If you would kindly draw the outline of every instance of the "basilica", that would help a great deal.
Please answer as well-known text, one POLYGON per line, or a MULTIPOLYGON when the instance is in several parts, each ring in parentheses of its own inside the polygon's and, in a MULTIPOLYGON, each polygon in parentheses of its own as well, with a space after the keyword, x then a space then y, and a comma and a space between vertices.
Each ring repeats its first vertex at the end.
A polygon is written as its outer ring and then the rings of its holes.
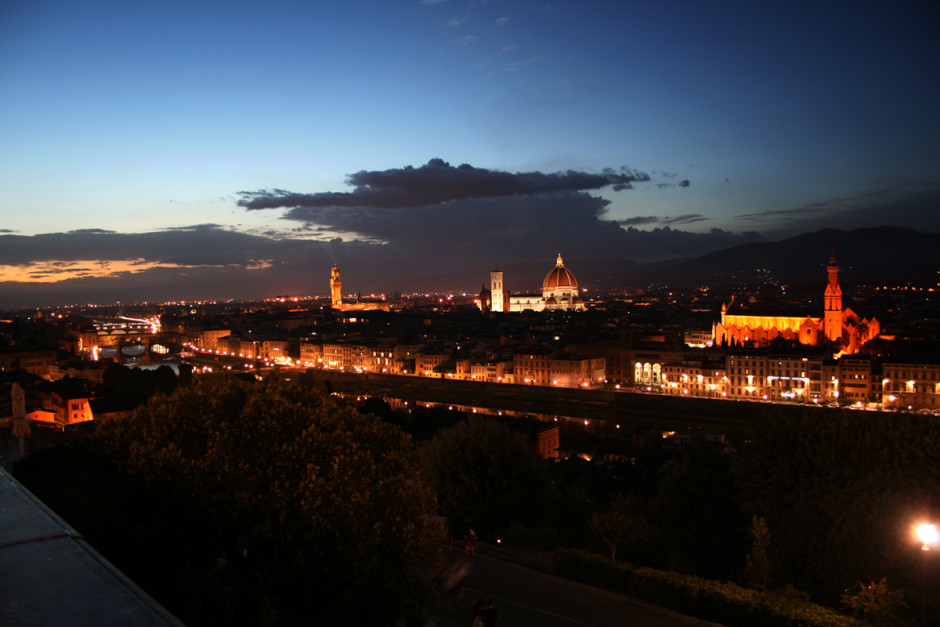
POLYGON ((543 281, 541 293, 531 294, 513 294, 503 289, 503 271, 494 271, 490 273, 491 285, 489 289, 484 286, 475 302, 483 312, 507 312, 561 310, 583 310, 585 306, 579 294, 578 282, 571 270, 565 267, 561 254, 559 252, 555 267, 550 270, 543 281))
POLYGON ((714 325, 714 341, 716 345, 744 345, 765 346, 775 339, 780 338, 812 346, 828 343, 834 345, 842 354, 857 354, 861 346, 880 334, 880 324, 876 318, 862 318, 849 307, 843 308, 841 288, 838 281, 839 268, 833 251, 827 268, 828 280, 824 295, 824 309, 821 315, 813 315, 798 311, 750 309, 743 306, 734 300, 722 306, 721 321, 714 325))

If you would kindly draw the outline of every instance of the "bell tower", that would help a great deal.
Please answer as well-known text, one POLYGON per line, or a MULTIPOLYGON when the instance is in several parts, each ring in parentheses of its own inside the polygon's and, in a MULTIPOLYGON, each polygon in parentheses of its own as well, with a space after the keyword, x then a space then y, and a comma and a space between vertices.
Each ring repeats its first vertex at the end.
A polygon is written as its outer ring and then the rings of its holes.
POLYGON ((339 267, 335 263, 331 270, 330 288, 332 307, 339 309, 342 305, 342 292, 341 288, 342 284, 339 267))
POLYGON ((504 306, 503 276, 503 272, 499 271, 494 271, 490 273, 491 275, 491 312, 501 312, 505 311, 504 306))
POLYGON ((840 341, 842 337, 843 317, 842 290, 838 282, 839 268, 836 263, 833 249, 828 268, 828 282, 824 296, 825 309, 824 314, 824 329, 826 337, 829 341, 836 342, 840 341))

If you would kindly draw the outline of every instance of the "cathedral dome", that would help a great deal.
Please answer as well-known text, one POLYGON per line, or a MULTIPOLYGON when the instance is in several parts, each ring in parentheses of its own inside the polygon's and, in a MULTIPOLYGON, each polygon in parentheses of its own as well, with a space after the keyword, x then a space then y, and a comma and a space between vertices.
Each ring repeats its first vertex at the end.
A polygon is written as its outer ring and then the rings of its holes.
POLYGON ((550 271, 544 280, 542 288, 543 292, 553 292, 558 289, 569 289, 577 293, 578 285, 577 280, 571 271, 564 266, 561 254, 559 254, 556 263, 556 267, 550 271))

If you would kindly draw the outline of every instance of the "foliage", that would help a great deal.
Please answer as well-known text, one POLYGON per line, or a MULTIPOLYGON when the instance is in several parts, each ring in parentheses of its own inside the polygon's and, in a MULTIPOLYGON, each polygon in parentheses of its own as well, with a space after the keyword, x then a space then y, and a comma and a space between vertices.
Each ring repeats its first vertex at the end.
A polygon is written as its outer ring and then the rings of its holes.
POLYGON ((785 595, 742 588, 734 584, 699 578, 674 572, 632 567, 621 562, 615 562, 595 554, 567 549, 555 551, 556 574, 602 586, 708 620, 718 621, 730 627, 758 625, 769 627, 862 627, 869 624, 816 605, 785 595))
POLYGON ((717 449, 696 448, 663 466, 656 501, 658 513, 651 522, 661 530, 659 547, 667 547, 672 552, 662 564, 667 568, 712 577, 729 578, 739 570, 744 558, 745 537, 742 533, 740 505, 737 501, 729 456, 717 449))
POLYGON ((872 582, 867 585, 860 583, 857 591, 853 593, 845 593, 842 597, 842 605, 854 616, 864 618, 877 625, 897 625, 902 623, 902 618, 908 606, 904 598, 904 590, 898 589, 892 589, 888 586, 886 578, 882 578, 879 582, 872 582))
POLYGON ((762 590, 768 589, 772 566, 770 559, 770 533, 765 520, 761 517, 754 515, 752 519, 751 531, 752 539, 751 551, 747 554, 745 565, 745 577, 751 585, 762 590))
POLYGON ((521 524, 517 523, 512 525, 506 533, 505 540, 509 545, 533 550, 544 550, 548 551, 553 550, 559 546, 559 539, 557 531, 551 527, 528 527, 521 524))
POLYGON ((417 565, 425 516, 434 510, 433 498, 421 482, 407 436, 397 428, 359 413, 346 403, 304 386, 277 381, 257 385, 222 376, 198 378, 192 386, 178 389, 172 396, 158 396, 126 420, 102 425, 94 442, 128 474, 142 479, 151 490, 185 504, 219 526, 216 541, 225 578, 241 584, 236 598, 229 599, 241 610, 232 621, 255 624, 316 622, 320 624, 383 624, 417 614, 429 594, 417 565))
POLYGON ((862 580, 875 581, 885 576, 909 589, 917 587, 916 546, 911 537, 910 524, 927 512, 940 510, 940 466, 937 452, 940 448, 940 422, 912 414, 890 415, 866 412, 829 412, 809 407, 798 418, 770 414, 755 426, 751 441, 740 447, 733 468, 739 497, 747 513, 764 517, 770 529, 785 530, 774 535, 776 577, 814 593, 814 598, 835 604, 844 590, 862 580))
POLYGON ((638 542, 648 540, 653 534, 653 529, 643 516, 639 515, 636 511, 636 496, 632 493, 617 495, 609 510, 603 513, 594 513, 588 521, 587 525, 588 531, 599 539, 610 549, 610 560, 616 560, 616 549, 623 546, 629 542, 638 542))
POLYGON ((550 485, 545 461, 539 457, 524 435, 512 431, 497 421, 471 416, 467 421, 439 432, 434 438, 419 449, 423 472, 438 498, 440 514, 447 517, 457 532, 462 534, 470 526, 483 535, 499 529, 506 529, 513 523, 530 523, 541 514, 550 485))
POLYGON ((157 394, 171 394, 177 386, 178 378, 172 369, 166 365, 162 365, 153 370, 138 368, 129 368, 113 361, 106 369, 103 375, 103 382, 114 389, 113 396, 124 399, 132 399, 141 403, 157 394))

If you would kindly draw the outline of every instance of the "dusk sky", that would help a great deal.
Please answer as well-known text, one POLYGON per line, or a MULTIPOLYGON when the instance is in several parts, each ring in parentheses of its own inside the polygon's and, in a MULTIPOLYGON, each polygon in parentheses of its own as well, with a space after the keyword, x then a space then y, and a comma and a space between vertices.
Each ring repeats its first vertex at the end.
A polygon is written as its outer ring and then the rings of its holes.
POLYGON ((44 2, 4 0, 0 10, 0 306, 327 293, 330 266, 341 265, 345 291, 380 291, 392 281, 438 274, 478 271, 479 281, 451 288, 475 291, 496 266, 544 260, 548 271, 560 251, 573 269, 584 259, 656 260, 695 255, 747 242, 771 241, 822 228, 848 229, 886 224, 940 232, 940 5, 936 2, 790 2, 417 0, 378 2, 44 2))

